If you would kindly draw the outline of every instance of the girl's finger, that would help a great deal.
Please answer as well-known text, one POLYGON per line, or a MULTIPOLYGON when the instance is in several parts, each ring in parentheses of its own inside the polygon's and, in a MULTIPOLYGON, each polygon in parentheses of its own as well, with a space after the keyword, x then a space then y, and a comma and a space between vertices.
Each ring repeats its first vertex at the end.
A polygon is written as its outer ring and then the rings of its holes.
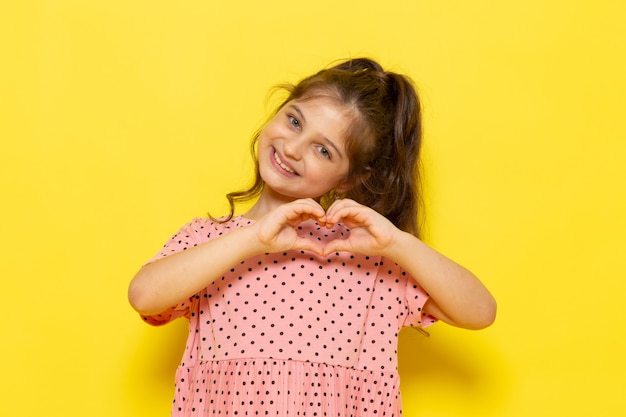
POLYGON ((311 219, 316 219, 325 215, 323 208, 318 204, 312 200, 311 201, 303 200, 298 200, 281 207, 283 211, 286 222, 292 224, 295 222, 299 223, 311 219))
POLYGON ((327 216, 335 217, 337 212, 346 209, 357 208, 361 208, 365 209, 367 207, 360 204, 353 200, 349 199, 343 199, 341 200, 337 200, 330 206, 326 212, 327 216))
POLYGON ((348 241, 344 239, 336 239, 329 242, 323 247, 323 251, 322 255, 327 256, 335 252, 350 251, 352 248, 348 241))
POLYGON ((328 222, 336 223, 341 222, 346 224, 355 222, 359 224, 365 222, 366 218, 366 210, 364 206, 348 206, 344 207, 339 207, 335 208, 332 212, 326 214, 326 218, 328 222))

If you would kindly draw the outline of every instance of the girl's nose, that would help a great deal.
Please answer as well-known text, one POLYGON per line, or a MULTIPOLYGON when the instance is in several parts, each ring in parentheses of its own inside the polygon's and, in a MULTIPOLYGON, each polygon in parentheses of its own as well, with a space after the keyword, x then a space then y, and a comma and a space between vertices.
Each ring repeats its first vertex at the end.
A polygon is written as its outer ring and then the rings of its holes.
POLYGON ((301 149, 303 141, 296 138, 290 138, 285 140, 283 148, 284 155, 288 157, 295 160, 300 160, 302 155, 302 149, 301 149))

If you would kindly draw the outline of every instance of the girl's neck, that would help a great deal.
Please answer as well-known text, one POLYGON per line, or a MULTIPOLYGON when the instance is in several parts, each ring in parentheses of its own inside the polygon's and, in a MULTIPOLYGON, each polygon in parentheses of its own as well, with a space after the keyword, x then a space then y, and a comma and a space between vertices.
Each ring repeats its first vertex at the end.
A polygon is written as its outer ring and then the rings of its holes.
POLYGON ((266 208, 264 204, 262 204, 260 198, 247 212, 243 214, 243 218, 244 217, 251 220, 257 221, 266 214, 269 210, 266 208))
POLYGON ((277 194, 267 187, 266 186, 255 203, 243 216, 248 219, 256 221, 269 212, 284 204, 294 201, 294 199, 277 194))

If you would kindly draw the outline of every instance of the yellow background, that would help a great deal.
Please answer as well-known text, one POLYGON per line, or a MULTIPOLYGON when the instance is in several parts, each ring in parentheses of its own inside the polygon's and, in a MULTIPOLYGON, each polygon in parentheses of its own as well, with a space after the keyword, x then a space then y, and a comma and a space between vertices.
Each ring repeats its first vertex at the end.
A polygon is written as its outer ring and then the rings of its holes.
POLYGON ((493 327, 477 333, 437 324, 428 340, 414 332, 403 332, 400 360, 406 416, 617 416, 626 411, 625 380, 625 193, 626 3, 620 0, 576 1, 421 1, 201 1, 44 0, 3 2, 0 6, 0 45, 1 323, 2 416, 167 416, 173 391, 173 373, 184 345, 185 322, 154 329, 142 323, 126 302, 126 288, 135 271, 189 218, 226 209, 222 194, 247 184, 249 176, 248 142, 271 108, 266 97, 271 85, 300 78, 338 58, 367 55, 415 78, 424 103, 429 243, 478 273, 499 300, 499 315, 493 327))

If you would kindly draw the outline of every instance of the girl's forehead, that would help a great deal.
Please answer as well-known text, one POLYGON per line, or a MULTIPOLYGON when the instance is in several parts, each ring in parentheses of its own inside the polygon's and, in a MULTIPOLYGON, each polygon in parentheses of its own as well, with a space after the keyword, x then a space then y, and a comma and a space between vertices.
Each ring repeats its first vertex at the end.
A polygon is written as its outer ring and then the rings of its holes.
POLYGON ((334 95, 327 93, 319 93, 321 94, 310 95, 294 99, 287 102, 285 106, 296 106, 301 107, 305 110, 314 110, 326 109, 342 115, 344 117, 353 120, 357 110, 352 106, 342 102, 334 95))
POLYGON ((335 92, 329 89, 315 89, 308 91, 298 97, 293 98, 291 101, 303 102, 316 101, 323 101, 327 102, 332 103, 337 106, 340 106, 344 104, 339 95, 335 92))

